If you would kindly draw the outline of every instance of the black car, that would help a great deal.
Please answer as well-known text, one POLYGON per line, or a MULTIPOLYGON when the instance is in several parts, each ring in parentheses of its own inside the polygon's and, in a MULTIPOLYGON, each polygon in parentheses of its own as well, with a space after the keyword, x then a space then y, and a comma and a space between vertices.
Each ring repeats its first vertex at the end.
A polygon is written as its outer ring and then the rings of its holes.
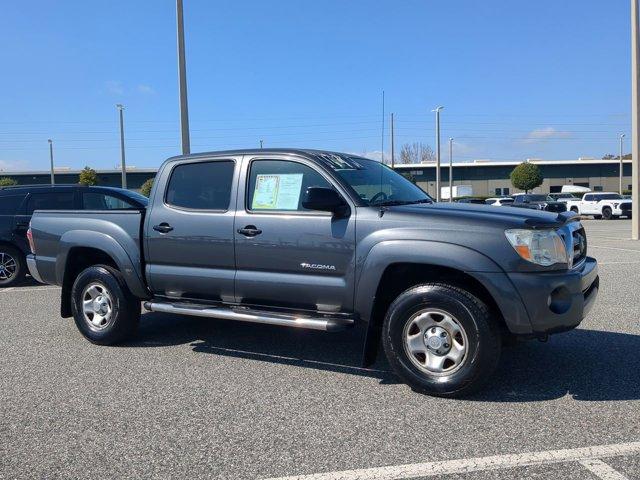
POLYGON ((0 188, 0 288, 13 286, 22 281, 27 271, 25 258, 30 250, 26 234, 33 210, 102 210, 145 209, 148 199, 138 193, 119 188, 75 185, 43 185, 41 186, 17 186, 0 188))
POLYGON ((514 202, 509 206, 516 207, 525 208, 548 211, 551 212, 565 212, 567 209, 566 203, 558 201, 554 201, 553 198, 545 194, 518 194, 513 196, 514 202))
POLYGON ((481 204, 486 204, 485 199, 481 198, 467 197, 466 197, 455 200, 458 203, 462 203, 481 204))

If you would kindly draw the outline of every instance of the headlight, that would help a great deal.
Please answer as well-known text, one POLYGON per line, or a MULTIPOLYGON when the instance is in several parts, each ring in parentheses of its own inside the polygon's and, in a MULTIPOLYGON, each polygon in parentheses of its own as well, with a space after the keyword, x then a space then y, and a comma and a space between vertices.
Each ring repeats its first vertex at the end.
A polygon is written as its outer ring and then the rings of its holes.
POLYGON ((505 235, 518 254, 524 259, 535 264, 546 266, 550 266, 559 263, 569 263, 564 242, 558 233, 552 230, 542 230, 514 229, 505 231, 505 235))
POLYGON ((613 203, 613 208, 616 209, 618 208, 619 204, 620 203, 613 203))

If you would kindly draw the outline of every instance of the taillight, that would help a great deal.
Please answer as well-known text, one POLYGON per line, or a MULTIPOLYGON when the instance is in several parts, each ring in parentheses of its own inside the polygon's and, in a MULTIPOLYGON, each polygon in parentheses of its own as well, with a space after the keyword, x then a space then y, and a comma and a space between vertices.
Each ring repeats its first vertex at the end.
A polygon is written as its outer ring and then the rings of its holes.
POLYGON ((31 227, 29 227, 26 234, 30 248, 30 250, 34 255, 35 253, 35 247, 33 239, 32 231, 31 227))

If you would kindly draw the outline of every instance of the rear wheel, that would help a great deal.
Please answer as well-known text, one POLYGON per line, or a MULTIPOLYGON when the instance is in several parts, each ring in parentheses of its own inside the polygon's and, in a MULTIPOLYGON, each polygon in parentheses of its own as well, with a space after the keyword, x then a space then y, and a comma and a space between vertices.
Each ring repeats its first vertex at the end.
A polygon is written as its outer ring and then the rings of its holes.
POLYGON ((24 255, 17 248, 6 245, 0 245, 0 288, 5 288, 14 286, 22 282, 27 272, 27 268, 24 255))
POLYGON ((609 207, 605 206, 602 210, 602 218, 604 218, 606 220, 611 220, 613 217, 612 213, 612 209, 609 207))
POLYGON ((578 208, 576 207, 571 207, 570 211, 571 209, 571 213, 572 212, 576 214, 580 213, 579 212, 578 208))
POLYGON ((468 394, 480 386, 490 377, 498 362, 501 348, 501 336, 497 325, 485 304, 468 292, 452 285, 433 283, 414 287, 402 293, 389 307, 383 329, 383 342, 386 355, 394 371, 414 390, 431 395, 447 397, 456 397, 468 394))
POLYGON ((140 318, 140 301, 133 296, 129 291, 120 272, 108 266, 92 266, 82 271, 75 280, 71 291, 73 316, 77 327, 86 338, 93 343, 103 345, 109 345, 123 341, 135 334, 140 318))

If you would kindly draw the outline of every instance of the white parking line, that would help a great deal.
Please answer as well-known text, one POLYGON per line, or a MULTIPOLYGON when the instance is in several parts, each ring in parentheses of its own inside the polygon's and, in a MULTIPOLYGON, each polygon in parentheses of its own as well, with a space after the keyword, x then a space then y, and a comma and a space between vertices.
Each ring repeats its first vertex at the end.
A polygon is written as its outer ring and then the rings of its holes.
POLYGON ((600 248, 614 250, 631 252, 636 253, 640 253, 640 250, 615 247, 606 246, 596 245, 589 244, 589 248, 600 248))
POLYGON ((593 474, 599 478, 603 480, 630 480, 626 476, 622 474, 604 462, 600 460, 596 459, 589 459, 578 462, 593 474))
POLYGON ((433 462, 350 470, 315 474, 274 478, 268 480, 399 480, 440 475, 458 474, 481 471, 504 469, 519 467, 560 463, 579 462, 594 459, 628 455, 640 453, 640 442, 604 445, 580 448, 503 455, 433 462))
POLYGON ((44 286, 42 287, 13 287, 4 289, 0 289, 0 293, 6 293, 12 291, 12 292, 39 291, 54 290, 58 290, 62 287, 54 286, 44 286))

